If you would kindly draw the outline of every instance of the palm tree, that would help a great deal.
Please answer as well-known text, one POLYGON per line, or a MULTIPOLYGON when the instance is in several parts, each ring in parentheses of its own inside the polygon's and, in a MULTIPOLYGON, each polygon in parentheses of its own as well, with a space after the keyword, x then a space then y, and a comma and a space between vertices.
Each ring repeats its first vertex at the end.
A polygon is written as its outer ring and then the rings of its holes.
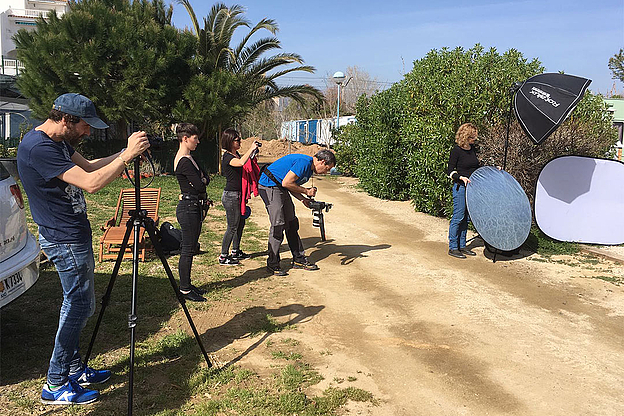
POLYGON ((266 37, 258 40, 251 45, 247 45, 253 35, 264 28, 274 35, 278 32, 278 25, 274 20, 265 18, 252 27, 236 47, 231 46, 232 37, 235 31, 242 26, 249 28, 251 24, 243 15, 245 10, 243 6, 235 5, 229 7, 222 3, 214 4, 208 16, 203 19, 203 29, 200 25, 189 0, 176 0, 185 7, 191 19, 193 31, 198 40, 198 49, 197 64, 199 72, 208 75, 215 71, 226 71, 242 78, 247 90, 245 107, 250 110, 260 103, 275 97, 289 97, 303 104, 305 96, 311 96, 320 101, 324 98, 318 89, 308 85, 279 86, 276 82, 278 78, 289 73, 299 71, 314 73, 315 67, 303 65, 304 61, 300 55, 293 53, 280 53, 270 57, 262 57, 262 55, 272 50, 281 49, 281 42, 274 36, 266 37), (283 68, 292 64, 298 65, 290 68, 283 68))

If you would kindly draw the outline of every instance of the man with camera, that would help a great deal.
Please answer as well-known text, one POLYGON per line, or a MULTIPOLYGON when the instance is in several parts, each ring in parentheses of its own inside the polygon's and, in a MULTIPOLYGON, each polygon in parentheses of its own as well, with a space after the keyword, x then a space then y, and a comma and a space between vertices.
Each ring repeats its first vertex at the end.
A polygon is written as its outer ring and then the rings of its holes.
POLYGON ((120 175, 127 164, 140 155, 150 146, 145 132, 135 132, 129 137, 126 149, 102 159, 87 160, 72 148, 84 137, 90 135, 90 128, 104 129, 108 127, 98 116, 91 100, 79 94, 69 93, 60 96, 56 99, 46 121, 26 134, 18 147, 17 160, 21 180, 28 197, 33 220, 38 224, 40 245, 47 257, 56 267, 62 287, 63 297, 58 326, 46 381, 41 394, 41 401, 46 404, 88 404, 98 399, 99 391, 85 389, 84 386, 106 382, 112 374, 107 370, 93 370, 82 363, 79 351, 79 336, 88 318, 95 312, 94 275, 94 260, 91 229, 87 216, 83 190, 94 194, 120 175))
POLYGON ((307 188, 301 186, 308 181, 313 174, 327 174, 336 163, 335 155, 329 150, 322 150, 312 157, 301 154, 292 154, 284 156, 263 169, 258 184, 259 193, 266 207, 271 225, 269 234, 267 267, 274 275, 283 276, 288 274, 281 269, 279 250, 285 233, 293 257, 292 264, 293 268, 301 268, 307 270, 317 270, 318 266, 306 258, 301 240, 298 233, 299 225, 291 195, 302 202, 309 209, 310 198, 314 197, 317 191, 315 187, 307 188))

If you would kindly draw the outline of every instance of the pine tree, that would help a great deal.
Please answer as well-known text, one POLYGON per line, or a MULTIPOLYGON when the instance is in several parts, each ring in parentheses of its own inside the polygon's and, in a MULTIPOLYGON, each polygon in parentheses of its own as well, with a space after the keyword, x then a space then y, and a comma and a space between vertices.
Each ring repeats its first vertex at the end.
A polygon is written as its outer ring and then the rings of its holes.
POLYGON ((99 114, 110 124, 115 124, 118 137, 125 137, 127 122, 149 123, 153 122, 170 123, 173 106, 180 96, 191 75, 189 60, 196 47, 196 39, 189 34, 181 32, 171 25, 172 6, 166 7, 163 0, 83 0, 72 4, 69 12, 59 18, 55 13, 51 13, 47 20, 39 19, 35 32, 19 31, 15 36, 18 57, 26 67, 17 80, 21 93, 30 98, 30 106, 35 116, 42 119, 46 118, 53 101, 58 95, 68 92, 77 92, 89 97, 96 105, 99 114))

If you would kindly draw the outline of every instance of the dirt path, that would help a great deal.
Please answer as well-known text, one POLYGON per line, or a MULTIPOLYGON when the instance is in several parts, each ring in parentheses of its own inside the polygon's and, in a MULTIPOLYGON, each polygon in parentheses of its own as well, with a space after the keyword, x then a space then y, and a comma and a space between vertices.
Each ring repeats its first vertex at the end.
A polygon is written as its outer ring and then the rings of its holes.
MULTIPOLYGON (((409 203, 381 201, 354 190, 350 178, 315 178, 313 184, 319 188, 317 199, 333 203, 335 207, 326 215, 327 241, 321 243, 319 230, 312 227, 311 212, 297 205, 302 237, 309 256, 322 270, 315 272, 292 270, 287 278, 295 287, 294 293, 300 293, 299 303, 323 306, 298 326, 300 338, 313 349, 327 352, 318 363, 326 381, 317 387, 322 390, 330 381, 358 373, 355 385, 372 392, 382 403, 378 406, 351 404, 354 413, 378 415, 624 415, 624 292, 621 287, 588 276, 604 273, 598 268, 535 261, 529 257, 488 259, 480 242, 472 246, 478 253, 478 257, 461 260, 447 256, 447 221, 414 212, 409 203)), ((265 210, 259 198, 252 198, 254 222, 269 228, 265 210)), ((608 264, 610 272, 623 274, 622 266, 608 264)), ((284 263, 291 255, 285 252, 284 263)))

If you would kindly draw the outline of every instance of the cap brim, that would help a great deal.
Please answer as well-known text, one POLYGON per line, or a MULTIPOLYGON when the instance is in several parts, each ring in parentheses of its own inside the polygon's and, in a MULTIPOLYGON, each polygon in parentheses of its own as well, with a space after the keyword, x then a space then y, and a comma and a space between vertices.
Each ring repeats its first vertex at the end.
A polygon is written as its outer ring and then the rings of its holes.
POLYGON ((92 127, 98 129, 105 129, 110 127, 100 119, 96 117, 89 117, 87 118, 82 118, 84 121, 92 127))

